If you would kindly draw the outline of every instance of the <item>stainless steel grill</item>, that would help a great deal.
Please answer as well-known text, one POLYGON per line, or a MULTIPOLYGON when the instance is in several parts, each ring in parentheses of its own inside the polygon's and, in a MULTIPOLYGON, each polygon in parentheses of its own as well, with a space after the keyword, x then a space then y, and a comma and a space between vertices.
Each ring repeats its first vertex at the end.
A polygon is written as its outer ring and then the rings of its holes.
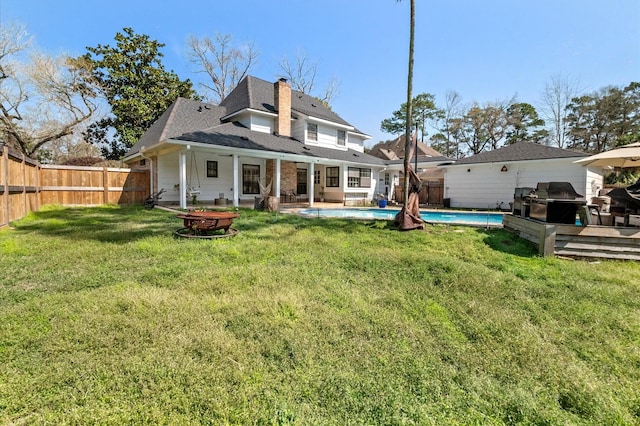
MULTIPOLYGON (((576 192, 570 182, 539 182, 534 190, 527 195, 522 195, 522 204, 530 209, 527 217, 549 223, 575 224, 578 208, 586 205, 586 201, 583 195, 576 192)), ((514 206, 517 204, 514 199, 514 206)))

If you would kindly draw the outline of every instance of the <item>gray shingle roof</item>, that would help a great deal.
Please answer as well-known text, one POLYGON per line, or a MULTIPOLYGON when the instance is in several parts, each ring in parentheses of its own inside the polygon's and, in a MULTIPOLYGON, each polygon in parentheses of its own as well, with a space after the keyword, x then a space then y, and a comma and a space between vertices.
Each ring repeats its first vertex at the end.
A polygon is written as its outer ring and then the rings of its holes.
MULTIPOLYGON (((454 160, 445 156, 418 156, 418 162, 423 163, 427 162, 440 164, 441 163, 450 163, 454 162, 454 160)), ((383 160, 386 164, 390 165, 397 164, 403 164, 405 159, 396 159, 394 160, 383 160)), ((415 159, 413 156, 410 161, 413 166, 415 159)))
POLYGON ((242 149, 247 149, 297 155, 313 158, 317 158, 372 165, 384 166, 384 161, 376 157, 350 149, 346 151, 306 145, 301 142, 291 138, 252 131, 239 123, 227 123, 207 129, 187 133, 174 138, 179 140, 242 149))
MULTIPOLYGON (((247 108, 250 108, 271 113, 275 113, 274 100, 274 83, 269 82, 252 76, 246 76, 238 85, 219 105, 227 108, 229 115, 247 108)), ((292 90, 291 97, 291 104, 292 112, 297 112, 341 124, 351 126, 350 124, 335 113, 321 104, 319 100, 296 90, 292 90)))
MULTIPOLYGON (((207 129, 218 128, 215 132, 215 140, 219 142, 225 140, 219 133, 221 129, 229 129, 234 127, 222 126, 222 118, 239 111, 248 108, 274 113, 274 84, 248 75, 238 85, 218 106, 210 104, 183 98, 178 98, 143 135, 126 154, 125 158, 137 154, 143 146, 148 148, 158 143, 171 138, 182 139, 181 135, 190 134, 201 134, 207 129)), ((292 89, 292 115, 297 112, 344 125, 352 126, 329 109, 325 107, 316 99, 292 89)), ((331 159, 338 159, 344 151, 312 147, 317 154, 325 152, 324 158, 331 159)), ((247 130, 251 140, 264 140, 263 134, 247 130)), ((361 158, 368 158, 367 164, 382 164, 373 161, 371 156, 360 153, 361 158)), ((348 161, 354 161, 357 151, 349 150, 351 157, 348 161)), ((214 143, 213 134, 208 143, 214 143)), ((272 143, 263 146, 277 146, 272 143)), ((365 134, 355 129, 356 133, 365 134)))
POLYGON ((461 165, 515 161, 532 160, 587 157, 589 154, 552 147, 532 142, 519 142, 512 145, 508 145, 494 150, 480 153, 473 156, 461 159, 455 161, 454 165, 461 165))
POLYGON ((218 106, 184 98, 178 98, 143 135, 132 147, 125 156, 129 156, 139 152, 141 147, 150 147, 161 141, 178 136, 185 133, 205 128, 209 128, 220 123, 220 118, 226 114, 226 109, 218 106))

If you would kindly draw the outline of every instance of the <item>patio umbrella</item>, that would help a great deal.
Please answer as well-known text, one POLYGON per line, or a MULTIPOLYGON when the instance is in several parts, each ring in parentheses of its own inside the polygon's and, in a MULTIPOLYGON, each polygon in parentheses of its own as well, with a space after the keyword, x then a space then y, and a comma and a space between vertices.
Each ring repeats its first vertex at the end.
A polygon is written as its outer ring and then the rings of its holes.
POLYGON ((587 166, 614 167, 627 168, 636 167, 640 167, 640 142, 636 142, 612 150, 606 151, 578 160, 573 162, 587 166))

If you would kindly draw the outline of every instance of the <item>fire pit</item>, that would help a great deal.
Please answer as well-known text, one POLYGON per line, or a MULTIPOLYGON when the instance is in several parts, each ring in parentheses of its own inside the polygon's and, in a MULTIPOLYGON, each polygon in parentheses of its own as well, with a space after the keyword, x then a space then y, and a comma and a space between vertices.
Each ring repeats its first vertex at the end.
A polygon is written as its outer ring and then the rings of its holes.
POLYGON ((206 238, 206 239, 235 236, 239 232, 231 227, 234 218, 240 217, 238 213, 231 212, 205 211, 196 211, 194 212, 187 212, 178 214, 177 217, 183 219, 184 227, 175 232, 179 237, 194 238, 206 238))

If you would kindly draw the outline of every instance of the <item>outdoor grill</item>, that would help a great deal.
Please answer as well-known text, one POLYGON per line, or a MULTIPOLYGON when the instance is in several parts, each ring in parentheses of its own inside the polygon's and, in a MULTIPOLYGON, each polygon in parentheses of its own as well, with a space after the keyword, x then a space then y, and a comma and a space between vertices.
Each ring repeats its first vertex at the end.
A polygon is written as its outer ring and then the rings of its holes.
POLYGON ((551 223, 575 224, 578 208, 582 206, 586 206, 586 201, 583 195, 576 192, 570 182, 539 182, 534 192, 524 198, 529 202, 529 218, 551 223))
POLYGON ((521 187, 515 188, 514 195, 513 210, 512 212, 514 216, 529 217, 530 213, 529 201, 529 197, 535 190, 535 188, 529 187, 521 187))

